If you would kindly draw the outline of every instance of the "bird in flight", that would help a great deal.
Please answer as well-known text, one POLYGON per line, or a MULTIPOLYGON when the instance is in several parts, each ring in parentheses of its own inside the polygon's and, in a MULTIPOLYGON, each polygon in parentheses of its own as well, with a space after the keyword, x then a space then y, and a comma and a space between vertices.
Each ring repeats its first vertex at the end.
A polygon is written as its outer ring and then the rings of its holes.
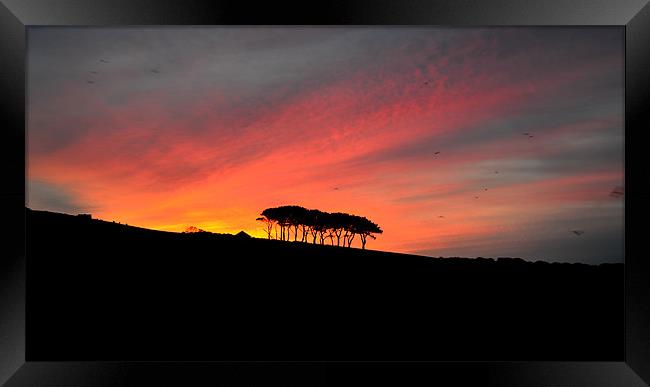
POLYGON ((489 189, 485 188, 484 187, 484 191, 487 191, 489 189))
POLYGON ((476 196, 473 198, 477 199, 480 197, 476 196))
POLYGON ((436 155, 440 154, 440 151, 436 151, 435 153, 434 151, 434 155, 436 155))
POLYGON ((90 71, 90 73, 95 75, 99 73, 96 71, 90 71))
POLYGON ((156 74, 160 73, 160 70, 156 69, 151 69, 152 74, 153 73, 157 73, 156 74))
POLYGON ((439 214, 438 218, 446 218, 444 216, 440 215, 439 214))
POLYGON ((339 187, 335 187, 332 189, 336 190, 339 190, 339 187))
POLYGON ((611 191, 610 196, 616 198, 624 196, 623 186, 617 186, 611 191))
POLYGON ((104 63, 108 63, 110 62, 104 59, 100 59, 100 62, 104 63))
POLYGON ((580 236, 584 234, 584 231, 580 230, 574 230, 572 231, 575 235, 580 236))
POLYGON ((87 80, 87 83, 90 84, 94 84, 94 81, 91 80, 87 80))
POLYGON ((494 171, 495 174, 498 174, 500 172, 498 171, 494 171))

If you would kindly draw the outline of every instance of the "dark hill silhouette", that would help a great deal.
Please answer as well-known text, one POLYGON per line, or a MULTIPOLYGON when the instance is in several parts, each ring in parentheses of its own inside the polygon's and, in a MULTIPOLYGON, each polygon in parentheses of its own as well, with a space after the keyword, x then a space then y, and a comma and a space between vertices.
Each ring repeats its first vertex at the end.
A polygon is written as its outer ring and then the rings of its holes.
POLYGON ((529 262, 519 259, 438 259, 420 256, 209 233, 177 233, 156 231, 78 216, 27 210, 26 222, 27 280, 27 351, 31 360, 476 360, 621 360, 623 356, 623 264, 590 265, 529 262))
POLYGON ((253 238, 250 235, 243 231, 241 231, 238 233, 234 235, 239 238, 248 239, 253 238))

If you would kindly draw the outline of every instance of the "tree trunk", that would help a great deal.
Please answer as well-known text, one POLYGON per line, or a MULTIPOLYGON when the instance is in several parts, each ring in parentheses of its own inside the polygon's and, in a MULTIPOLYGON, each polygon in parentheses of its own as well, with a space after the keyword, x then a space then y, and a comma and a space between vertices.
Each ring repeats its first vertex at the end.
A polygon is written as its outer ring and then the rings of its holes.
POLYGON ((337 246, 340 246, 340 239, 342 231, 342 229, 337 229, 337 231, 335 231, 335 234, 337 238, 337 246))
POLYGON ((354 239, 355 235, 356 234, 352 233, 351 234, 348 241, 348 247, 351 247, 351 245, 354 239))

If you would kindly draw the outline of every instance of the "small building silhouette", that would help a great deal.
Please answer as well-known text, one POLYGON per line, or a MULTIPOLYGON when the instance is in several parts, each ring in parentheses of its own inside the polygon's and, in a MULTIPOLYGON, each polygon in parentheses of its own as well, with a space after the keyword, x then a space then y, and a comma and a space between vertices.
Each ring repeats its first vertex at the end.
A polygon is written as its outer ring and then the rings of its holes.
POLYGON ((92 218, 91 214, 77 214, 77 217, 82 218, 88 220, 92 219, 92 218))

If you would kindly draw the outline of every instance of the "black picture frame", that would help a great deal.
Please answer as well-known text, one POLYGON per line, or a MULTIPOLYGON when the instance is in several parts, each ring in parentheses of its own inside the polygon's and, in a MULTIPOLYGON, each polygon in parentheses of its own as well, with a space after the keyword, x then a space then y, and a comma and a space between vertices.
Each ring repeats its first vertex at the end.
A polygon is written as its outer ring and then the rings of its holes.
POLYGON ((647 105, 650 99, 650 7, 647 0, 608 1, 604 0, 556 0, 543 2, 508 0, 477 1, 471 0, 354 1, 289 4, 239 1, 97 0, 3 0, 0 4, 0 112, 1 118, 0 163, 1 173, 0 203, 6 228, 2 234, 3 253, 0 262, 0 382, 12 386, 72 385, 175 384, 184 385, 236 381, 242 386, 261 379, 267 384, 300 385, 337 384, 342 381, 367 384, 377 381, 412 384, 418 379, 427 384, 443 380, 455 385, 541 385, 640 386, 650 382, 650 263, 643 253, 644 221, 650 214, 648 182, 650 177, 643 147, 647 144, 650 110, 647 105), (26 353, 25 296, 27 267, 25 256, 25 175, 26 27, 39 25, 82 26, 157 25, 212 25, 216 24, 239 25, 347 25, 451 25, 455 26, 528 25, 593 25, 624 26, 626 39, 625 70, 625 309, 625 361, 608 363, 579 362, 381 363, 153 363, 81 362, 30 362, 26 353))

